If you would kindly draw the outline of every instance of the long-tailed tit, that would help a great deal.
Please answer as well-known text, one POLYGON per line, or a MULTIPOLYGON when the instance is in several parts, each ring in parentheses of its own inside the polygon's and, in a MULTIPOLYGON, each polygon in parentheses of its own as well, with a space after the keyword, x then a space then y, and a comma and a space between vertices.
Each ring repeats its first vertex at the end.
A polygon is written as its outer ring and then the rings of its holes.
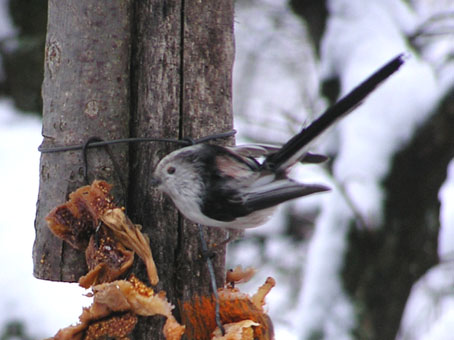
POLYGON ((399 55, 386 64, 326 111, 321 116, 279 148, 260 146, 237 146, 225 147, 209 144, 198 144, 177 150, 164 157, 158 164, 153 175, 153 181, 159 189, 168 195, 182 214, 191 221, 208 226, 225 228, 244 229, 258 226, 266 222, 278 204, 299 197, 328 190, 324 185, 298 183, 287 177, 288 170, 299 161, 316 162, 324 158, 321 156, 313 155, 307 152, 308 144, 337 120, 358 106, 364 98, 393 73, 404 63, 404 55, 399 55), (264 157, 263 162, 259 162, 256 157, 264 157))

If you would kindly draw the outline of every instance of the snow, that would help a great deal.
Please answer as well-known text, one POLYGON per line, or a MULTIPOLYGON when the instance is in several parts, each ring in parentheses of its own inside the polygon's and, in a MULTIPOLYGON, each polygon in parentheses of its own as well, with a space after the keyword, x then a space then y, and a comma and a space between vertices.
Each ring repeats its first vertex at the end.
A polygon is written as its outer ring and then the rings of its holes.
POLYGON ((435 340, 433 339, 442 340, 452 340, 454 332, 454 305, 443 314, 438 322, 434 324, 432 328, 425 334, 420 338, 423 340, 435 340))
MULTIPOLYGON (((396 150, 408 140, 417 126, 424 121, 438 99, 438 89, 434 76, 427 64, 413 57, 388 81, 374 92, 356 112, 339 123, 339 130, 340 148, 334 171, 336 177, 346 188, 347 193, 366 220, 370 221, 370 225, 376 225, 380 223, 380 217, 382 194, 379 184, 381 179, 389 172, 390 160, 396 150), (410 102, 404 98, 413 98, 410 102)), ((362 51, 357 54, 353 52, 352 59, 361 60, 367 60, 366 54, 361 55, 362 51)), ((376 61, 362 62, 370 67, 374 67, 376 61)), ((346 75, 347 83, 352 76, 346 75)))
POLYGON ((452 293, 452 279, 454 276, 454 266, 450 263, 442 263, 429 271, 413 288, 407 304, 406 309, 402 323, 401 331, 398 338, 399 340, 414 339, 438 339, 452 339, 454 332, 453 315, 454 317, 454 297, 452 293))
POLYGON ((297 314, 301 316, 295 320, 295 327, 303 339, 308 338, 314 333, 324 334, 327 339, 339 339, 348 338, 348 331, 353 325, 352 309, 342 291, 342 286, 339 278, 339 271, 342 264, 342 256, 346 247, 345 238, 347 230, 346 222, 352 217, 352 213, 338 192, 334 192, 325 198, 322 211, 318 219, 314 235, 310 244, 305 271, 305 278, 302 289, 297 314))
POLYGON ((322 105, 317 97, 318 91, 317 78, 313 62, 313 51, 307 48, 308 42, 302 22, 294 16, 286 5, 286 1, 280 0, 263 2, 254 0, 245 2, 238 2, 235 16, 236 56, 234 66, 234 77, 233 96, 235 115, 235 126, 240 132, 238 142, 252 137, 255 141, 259 135, 262 142, 273 144, 285 142, 289 135, 289 130, 294 133, 301 122, 301 117, 307 117, 313 106, 316 112, 320 112, 322 105), (259 13, 257 5, 261 8, 259 13), (312 86, 306 86, 308 82, 312 86))
MULTIPOLYGON (((429 64, 413 56, 392 78, 374 92, 359 109, 339 123, 339 150, 334 167, 334 175, 344 188, 355 209, 364 219, 369 229, 380 223, 383 192, 379 184, 388 171, 393 153, 408 140, 414 130, 431 112, 443 93, 429 64)), ((416 20, 402 2, 390 1, 370 1, 334 0, 329 2, 330 16, 322 45, 322 58, 321 73, 325 76, 336 75, 340 77, 342 93, 346 93, 375 69, 399 53, 411 51, 402 38, 402 29, 407 30, 416 27, 416 20)), ((350 331, 354 323, 353 309, 343 292, 339 276, 345 247, 345 233, 351 217, 351 209, 340 195, 333 194, 324 202, 309 251, 305 280, 301 295, 300 312, 302 316, 298 322, 299 332, 304 340, 314 333, 324 334, 325 339, 350 338, 350 331)))
POLYGON ((12 25, 11 20, 8 15, 7 2, 6 0, 0 0, 0 19, 1 17, 0 24, 0 39, 3 39, 12 35, 15 31, 12 25))
MULTIPOLYGON (((404 52, 412 55, 405 65, 371 96, 350 116, 341 121, 331 134, 322 138, 318 145, 320 149, 338 150, 334 169, 335 181, 343 187, 356 212, 360 213, 368 229, 380 224, 383 193, 378 183, 388 172, 392 155, 424 120, 449 86, 453 84, 452 65, 444 63, 441 70, 439 59, 454 48, 447 37, 428 47, 431 51, 429 61, 420 59, 403 38, 403 33, 412 33, 428 16, 427 11, 418 7, 418 12, 412 12, 404 2, 390 0, 370 1, 334 0, 328 2, 331 15, 322 44, 322 58, 319 72, 321 77, 340 76, 341 92, 345 94, 375 70, 396 55, 404 52)), ((282 301, 270 294, 269 304, 272 318, 280 318, 293 321, 275 325, 277 334, 290 334, 292 329, 302 340, 316 333, 325 339, 350 339, 349 331, 354 325, 353 309, 343 291, 338 277, 345 246, 345 233, 353 210, 340 192, 332 192, 327 197, 322 195, 305 198, 294 203, 300 209, 310 209, 314 203, 322 208, 302 269, 304 279, 298 305, 282 316, 282 301), (279 305, 273 305, 275 299, 279 305)), ((293 89, 286 93, 294 78, 302 78, 309 73, 309 81, 318 77, 313 61, 305 59, 305 73, 302 65, 290 74, 284 64, 269 58, 271 44, 265 45, 259 40, 254 43, 252 37, 259 33, 254 28, 257 21, 265 21, 273 7, 269 2, 260 10, 261 15, 255 14, 256 20, 246 23, 239 17, 237 28, 237 50, 236 69, 238 89, 248 87, 247 97, 234 107, 241 117, 236 120, 240 138, 258 136, 258 142, 264 138, 285 141, 294 131, 274 117, 272 111, 285 113, 292 107, 298 107, 291 123, 294 129, 306 121, 310 111, 321 112, 320 105, 309 93, 304 99, 315 102, 314 106, 306 107, 294 97, 293 89), (244 75, 249 55, 243 49, 254 52, 254 71, 244 75), (243 40, 242 28, 252 34, 243 40), (267 56, 262 58, 256 55, 258 50, 267 56), (268 77, 268 73, 281 75, 281 79, 274 76, 268 77), (249 126, 255 121, 259 128, 249 126), (254 76, 253 80, 241 80, 254 76), (242 123, 245 115, 247 124, 242 123)), ((304 167, 298 167, 293 173, 299 180, 325 183, 331 180, 319 172, 309 174, 304 167)), ((277 234, 283 223, 276 220, 256 230, 248 231, 248 235, 273 232, 277 234)), ((294 29, 304 31, 303 27, 286 27, 276 33, 277 37, 295 36, 294 29)), ((310 53, 303 52, 298 44, 291 47, 294 56, 299 53, 311 58, 310 53)), ((283 43, 267 36, 267 41, 273 41, 276 50, 281 52, 283 43)), ((444 228, 452 230, 453 223, 443 222, 444 228)), ((287 248, 282 246, 282 254, 288 261, 287 248)), ((444 243, 454 245, 450 236, 444 243)), ((251 15, 238 10, 239 15, 251 15)), ((293 22, 286 15, 284 21, 293 22)), ((437 11, 447 9, 446 4, 437 11)), ((290 57, 285 62, 292 65, 290 57)), ((425 7, 433 10, 430 4, 425 7)))
MULTIPOLYGON (((351 339, 349 332, 356 324, 353 308, 344 293, 339 278, 341 263, 346 246, 347 225, 353 213, 343 193, 335 188, 341 184, 356 210, 363 217, 368 229, 380 224, 383 193, 378 183, 389 170, 390 159, 396 148, 403 144, 454 81, 454 63, 447 64, 444 56, 453 53, 453 34, 444 39, 422 40, 423 58, 418 58, 402 37, 403 32, 412 32, 426 19, 450 7, 454 10, 452 0, 414 1, 417 10, 413 13, 402 0, 333 0, 328 3, 331 15, 323 42, 321 64, 317 66, 313 53, 307 46, 306 30, 301 21, 293 16, 283 0, 252 1, 238 3, 236 15, 237 58, 235 62, 234 95, 237 128, 240 142, 255 138, 268 143, 283 142, 324 108, 325 102, 317 96, 319 77, 340 76, 341 90, 344 95, 381 65, 403 51, 413 55, 395 75, 366 100, 364 104, 316 143, 315 149, 339 151, 333 169, 335 178, 331 178, 318 166, 297 166, 291 175, 301 181, 326 184, 333 188, 332 193, 315 195, 294 202, 295 209, 306 211, 320 210, 313 237, 308 246, 301 246, 281 236, 285 207, 281 208, 267 225, 247 232, 245 240, 239 245, 234 245, 228 259, 231 264, 253 265, 259 270, 253 281, 240 288, 253 292, 269 275, 277 278, 277 285, 267 298, 269 312, 275 326, 276 339, 303 339, 318 333, 321 339, 351 339), (272 235, 263 248, 254 239, 262 235, 272 235)), ((39 119, 17 114, 9 101, 1 100, 0 105, 0 175, 3 195, 0 199, 0 205, 5 208, 0 215, 0 258, 2 262, 2 275, 0 279, 0 325, 15 318, 25 319, 31 334, 50 336, 59 328, 75 323, 83 305, 90 301, 81 295, 85 292, 74 284, 44 282, 33 278, 31 252, 34 236, 33 224, 38 187, 39 155, 36 148, 41 142, 41 124, 39 119)), ((454 299, 452 293, 454 231, 454 161, 449 168, 449 176, 439 193, 442 204, 439 254, 445 262, 433 269, 415 285, 407 306, 399 339, 450 339, 454 333, 454 299)), ((0 36, 9 28, 0 19, 0 36)), ((0 5, 0 18, 4 16, 0 5)))
POLYGON ((429 271, 413 288, 407 303, 406 309, 402 323, 399 340, 415 339, 428 340, 445 340, 452 339, 454 332, 454 296, 452 292, 454 270, 454 159, 448 167, 448 176, 440 191, 439 196, 442 203, 440 213, 441 227, 439 235, 439 254, 441 263, 429 271))
POLYGON ((0 255, 2 270, 0 281, 0 326, 9 321, 17 320, 26 321, 28 331, 33 335, 51 336, 61 327, 67 326, 78 321, 82 306, 89 303, 88 299, 81 295, 85 292, 75 284, 56 283, 38 280, 33 277, 32 254, 32 249, 34 238, 34 223, 39 177, 39 153, 36 149, 41 142, 41 121, 36 117, 17 114, 10 101, 0 100, 0 177, 2 192, 0 199, 0 205, 3 209, 0 215, 0 255))

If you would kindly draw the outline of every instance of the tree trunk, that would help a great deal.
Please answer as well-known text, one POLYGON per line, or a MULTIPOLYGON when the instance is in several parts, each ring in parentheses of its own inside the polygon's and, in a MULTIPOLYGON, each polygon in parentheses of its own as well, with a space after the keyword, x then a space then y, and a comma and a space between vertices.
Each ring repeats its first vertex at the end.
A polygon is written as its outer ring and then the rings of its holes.
POLYGON ((343 275, 347 290, 353 298, 358 309, 359 324, 356 335, 358 339, 394 339, 397 334, 404 309, 412 287, 429 269, 438 263, 437 245, 440 222, 439 218, 440 204, 438 197, 439 190, 446 178, 447 166, 454 156, 454 136, 451 131, 454 124, 454 94, 451 90, 434 115, 428 119, 425 125, 417 130, 412 140, 395 155, 392 168, 384 183, 387 196, 384 205, 385 209, 383 226, 375 230, 360 230, 353 227, 350 234, 349 250, 343 275))
MULTIPOLYGON (((163 1, 151 0, 109 2, 108 6, 87 0, 75 2, 51 0, 49 4, 49 19, 46 49, 46 66, 43 90, 44 103, 43 146, 79 144, 91 136, 99 136, 106 140, 130 136, 178 138, 187 137, 195 138, 232 129, 231 74, 234 54, 233 33, 233 1, 163 1)), ((113 154, 120 165, 122 177, 126 179, 127 192, 123 192, 110 159, 103 149, 89 149, 90 182, 96 177, 113 183, 116 189, 114 195, 127 209, 127 213, 134 223, 143 224, 143 231, 148 234, 160 279, 158 289, 165 290, 170 301, 175 305, 194 296, 212 294, 205 262, 201 259, 198 232, 194 225, 185 220, 178 214, 171 201, 150 186, 150 177, 155 166, 161 158, 176 147, 172 144, 146 143, 122 147, 112 146, 113 154)), ((62 281, 75 281, 86 272, 84 255, 57 240, 48 230, 44 218, 52 208, 64 202, 71 191, 83 184, 81 152, 77 151, 41 155, 41 177, 36 220, 36 237, 34 249, 35 276, 44 279, 62 281)), ((133 339, 161 339, 162 317, 141 318, 134 332, 133 339)), ((218 285, 223 283, 225 250, 220 250, 214 260, 218 285)), ((205 227, 206 239, 209 244, 218 242, 225 237, 224 231, 205 227)), ((137 262, 133 271, 139 278, 146 279, 145 268, 137 262)))
MULTIPOLYGON (((45 54, 45 76, 42 89, 43 99, 43 148, 80 144, 92 136, 97 136, 107 140, 127 137, 129 133, 129 62, 130 40, 130 2, 122 0, 111 1, 108 5, 87 0, 79 1, 50 0, 49 4, 48 25, 45 54)), ((43 153, 41 157, 40 170, 40 186, 35 224, 36 236, 33 252, 34 266, 34 275, 41 279, 74 282, 87 271, 83 253, 75 250, 52 235, 44 219, 51 209, 67 200, 68 194, 85 184, 81 151, 70 151, 57 153, 43 153)), ((121 200, 125 198, 114 165, 104 149, 89 149, 88 154, 88 177, 91 182, 95 178, 107 180, 115 186, 114 196, 121 200)), ((115 158, 119 165, 119 172, 123 175, 128 173, 128 158, 127 147, 115 147, 115 158)))
MULTIPOLYGON (((135 6, 136 24, 132 53, 133 62, 132 85, 132 136, 161 136, 177 138, 188 137, 195 138, 212 133, 232 129, 231 84, 231 73, 234 53, 233 40, 233 3, 212 1, 200 2, 186 0, 163 3, 156 1, 138 1, 135 6)), ((203 295, 211 294, 206 266, 200 255, 200 246, 197 229, 178 214, 170 200, 149 185, 153 168, 164 155, 174 149, 176 145, 142 145, 134 146, 131 159, 130 186, 128 205, 128 213, 135 222, 143 225, 144 229, 150 236, 152 248, 160 278, 160 287, 166 290, 168 298, 175 304, 196 294, 203 295)), ((155 318, 147 318, 136 327, 135 339, 156 339, 156 329, 161 329, 163 323, 155 318)), ((215 264, 218 284, 222 284, 224 272, 224 250, 216 255, 215 264)), ((218 242, 226 236, 220 229, 206 228, 208 244, 218 242)))

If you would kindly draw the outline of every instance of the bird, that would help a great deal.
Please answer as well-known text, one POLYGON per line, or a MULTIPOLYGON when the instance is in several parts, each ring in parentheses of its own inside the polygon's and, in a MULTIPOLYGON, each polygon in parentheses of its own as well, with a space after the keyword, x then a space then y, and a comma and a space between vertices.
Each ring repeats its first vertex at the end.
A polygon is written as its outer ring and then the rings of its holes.
POLYGON ((406 54, 399 54, 375 72, 306 127, 280 147, 260 145, 223 146, 205 143, 192 145, 173 151, 160 160, 155 168, 151 179, 152 185, 169 196, 179 211, 188 219, 198 224, 230 230, 235 229, 246 229, 260 226, 269 220, 278 205, 289 200, 329 190, 326 186, 318 184, 304 184, 288 177, 289 170, 298 162, 317 163, 324 161, 326 157, 308 152, 309 144, 338 120, 356 108, 380 84, 400 68, 407 58, 406 54))

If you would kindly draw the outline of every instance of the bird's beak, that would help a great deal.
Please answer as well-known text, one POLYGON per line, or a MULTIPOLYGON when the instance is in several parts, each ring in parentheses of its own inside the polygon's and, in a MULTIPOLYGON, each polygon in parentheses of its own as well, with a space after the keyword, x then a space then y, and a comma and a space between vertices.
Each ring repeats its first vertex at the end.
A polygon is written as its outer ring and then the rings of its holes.
POLYGON ((152 176, 150 182, 152 187, 157 187, 162 183, 160 179, 155 177, 156 176, 152 176))

